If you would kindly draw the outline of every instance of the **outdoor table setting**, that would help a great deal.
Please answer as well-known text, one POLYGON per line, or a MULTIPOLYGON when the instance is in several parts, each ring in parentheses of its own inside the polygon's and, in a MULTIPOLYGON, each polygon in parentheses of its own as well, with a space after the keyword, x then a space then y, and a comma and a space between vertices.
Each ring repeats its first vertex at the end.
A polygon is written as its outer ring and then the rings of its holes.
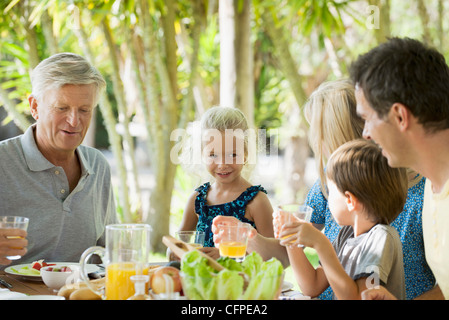
POLYGON ((18 298, 22 298, 26 296, 33 296, 44 299, 43 297, 51 296, 55 296, 57 294, 55 292, 41 281, 31 280, 26 280, 23 276, 10 274, 4 271, 0 271, 0 300, 13 299, 18 298))
POLYGON ((300 293, 292 290, 292 285, 284 280, 284 269, 281 263, 274 258, 264 262, 258 253, 246 254, 247 236, 248 231, 245 224, 223 228, 223 241, 219 248, 221 257, 216 260, 196 249, 202 246, 203 237, 176 234, 176 238, 169 235, 163 237, 162 242, 174 253, 175 261, 155 263, 149 263, 150 241, 150 226, 146 224, 117 224, 106 226, 106 247, 92 247, 85 250, 80 259, 79 263, 38 261, 28 264, 13 265, 0 272, 0 300, 164 300, 248 300, 305 299, 300 293), (92 254, 101 257, 102 264, 89 264, 92 254))

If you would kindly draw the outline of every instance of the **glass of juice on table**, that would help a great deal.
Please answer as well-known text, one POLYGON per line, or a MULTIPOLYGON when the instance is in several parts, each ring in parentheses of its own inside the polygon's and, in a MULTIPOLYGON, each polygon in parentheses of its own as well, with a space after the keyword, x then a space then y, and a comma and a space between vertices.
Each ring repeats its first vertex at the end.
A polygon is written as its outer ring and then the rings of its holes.
POLYGON ((82 255, 80 261, 81 276, 89 288, 106 300, 125 300, 135 294, 135 286, 130 277, 136 275, 148 275, 148 270, 149 266, 148 262, 150 247, 150 233, 151 227, 146 224, 117 224, 106 226, 106 239, 105 248, 101 247, 92 247, 87 249, 82 255), (102 259, 106 269, 105 289, 100 291, 91 285, 86 270, 86 266, 89 259, 94 253, 102 259))
MULTIPOLYGON (((284 205, 279 205, 274 213, 274 228, 275 238, 280 239, 279 235, 281 231, 283 225, 294 221, 294 219, 303 221, 304 222, 310 222, 312 213, 314 209, 306 205, 298 204, 286 204, 284 205)), ((288 235, 281 238, 283 239, 287 238, 290 236, 288 235)))
MULTIPOLYGON (((0 229, 21 229, 27 231, 29 220, 29 219, 25 217, 15 216, 0 216, 0 229)), ((17 260, 21 258, 21 256, 19 255, 16 255, 12 256, 7 256, 6 258, 10 260, 17 260)), ((7 236, 8 239, 20 239, 23 237, 17 236, 7 236)), ((19 250, 23 248, 15 247, 10 247, 13 249, 17 249, 19 250)))
POLYGON ((205 233, 202 231, 176 231, 175 234, 176 238, 196 248, 201 248, 204 246, 205 238, 205 233))
POLYGON ((236 225, 218 225, 218 232, 220 236, 220 243, 218 244, 220 256, 225 257, 229 257, 239 262, 243 261, 245 257, 246 253, 248 239, 248 235, 251 227, 245 223, 240 223, 236 225))

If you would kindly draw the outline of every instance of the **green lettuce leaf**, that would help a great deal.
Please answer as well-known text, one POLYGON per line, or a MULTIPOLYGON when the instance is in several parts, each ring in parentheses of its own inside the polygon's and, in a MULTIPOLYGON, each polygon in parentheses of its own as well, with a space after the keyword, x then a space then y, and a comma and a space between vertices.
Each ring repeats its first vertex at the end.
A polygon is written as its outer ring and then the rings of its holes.
POLYGON ((217 261, 226 268, 218 272, 208 265, 208 260, 200 255, 198 251, 192 251, 185 254, 181 263, 181 268, 183 283, 183 290, 189 299, 196 300, 265 300, 274 298, 281 284, 283 272, 283 267, 279 260, 273 258, 264 262, 261 256, 255 252, 248 255, 241 264, 229 258, 219 258, 217 261), (250 280, 246 289, 244 292, 245 282, 244 277, 250 280))
POLYGON ((181 266, 181 271, 183 274, 183 289, 188 297, 193 300, 212 300, 216 297, 215 280, 215 270, 209 266, 206 259, 202 257, 198 251, 194 250, 189 252, 184 255, 181 266))
POLYGON ((243 296, 243 300, 270 300, 274 298, 281 284, 283 271, 283 267, 279 260, 273 258, 269 260, 262 263, 259 270, 256 274, 251 277, 247 288, 243 296))
POLYGON ((243 271, 243 268, 241 264, 231 258, 227 257, 221 257, 217 259, 217 262, 225 268, 229 270, 241 272, 239 271, 243 271))
POLYGON ((261 267, 263 263, 263 259, 262 258, 259 254, 254 251, 253 251, 245 257, 244 261, 240 264, 244 270, 244 271, 250 278, 254 276, 259 272, 261 267))
POLYGON ((240 298, 243 292, 243 288, 244 282, 243 277, 237 272, 225 269, 217 274, 216 280, 217 300, 236 300, 240 298))

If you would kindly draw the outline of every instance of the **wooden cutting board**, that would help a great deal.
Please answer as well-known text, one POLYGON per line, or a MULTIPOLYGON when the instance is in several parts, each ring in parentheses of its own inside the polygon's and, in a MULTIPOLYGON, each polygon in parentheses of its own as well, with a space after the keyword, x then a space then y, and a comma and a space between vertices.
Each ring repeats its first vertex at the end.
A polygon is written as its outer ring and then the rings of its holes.
POLYGON ((206 254, 198 250, 194 247, 180 240, 168 235, 169 236, 163 236, 162 240, 165 245, 172 250, 173 253, 181 259, 185 253, 195 250, 199 252, 201 256, 202 256, 208 260, 209 265, 213 268, 218 271, 220 271, 224 269, 224 267, 217 262, 217 261, 206 254))

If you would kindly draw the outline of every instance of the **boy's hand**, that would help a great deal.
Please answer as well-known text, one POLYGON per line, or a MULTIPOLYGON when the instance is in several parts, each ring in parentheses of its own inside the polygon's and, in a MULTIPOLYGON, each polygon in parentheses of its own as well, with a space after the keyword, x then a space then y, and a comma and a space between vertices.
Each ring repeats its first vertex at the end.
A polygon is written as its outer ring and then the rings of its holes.
POLYGON ((297 220, 283 225, 281 229, 280 236, 281 240, 280 244, 284 246, 304 246, 313 248, 317 243, 324 235, 316 228, 310 223, 297 220))
MULTIPOLYGON (((284 212, 279 210, 275 210, 273 214, 273 225, 274 235, 276 239, 280 239, 280 235, 284 224, 289 223, 292 215, 289 213, 284 212)), ((295 221, 297 219, 293 217, 295 221)))

